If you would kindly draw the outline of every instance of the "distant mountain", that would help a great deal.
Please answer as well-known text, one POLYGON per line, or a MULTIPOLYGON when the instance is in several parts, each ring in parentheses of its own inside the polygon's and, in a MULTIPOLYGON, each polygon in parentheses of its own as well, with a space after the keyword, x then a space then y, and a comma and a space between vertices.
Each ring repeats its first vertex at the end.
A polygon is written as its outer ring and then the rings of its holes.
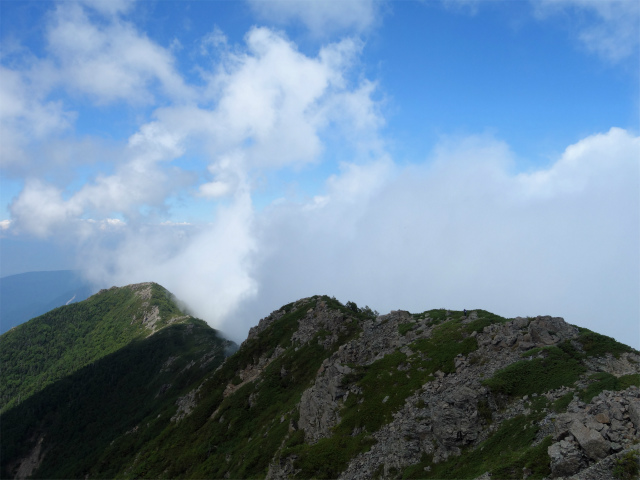
POLYGON ((30 272, 8 276, 0 278, 0 334, 30 319, 63 305, 84 300, 94 293, 90 284, 80 277, 76 271, 67 270, 51 271, 30 272))
POLYGON ((155 284, 109 290, 86 300, 82 315, 72 315, 72 305, 31 321, 0 337, 3 364, 25 347, 30 352, 0 372, 2 383, 13 385, 8 400, 13 405, 0 416, 2 478, 254 478, 341 478, 540 479, 605 480, 638 478, 640 464, 640 352, 604 336, 551 317, 506 319, 482 310, 463 312, 440 309, 413 314, 398 310, 384 315, 321 295, 288 304, 262 319, 235 353, 223 360, 234 347, 201 321, 180 314, 170 294, 155 284), (11 380, 16 372, 29 384, 24 386, 11 380), (110 354, 82 356, 99 350, 110 354))

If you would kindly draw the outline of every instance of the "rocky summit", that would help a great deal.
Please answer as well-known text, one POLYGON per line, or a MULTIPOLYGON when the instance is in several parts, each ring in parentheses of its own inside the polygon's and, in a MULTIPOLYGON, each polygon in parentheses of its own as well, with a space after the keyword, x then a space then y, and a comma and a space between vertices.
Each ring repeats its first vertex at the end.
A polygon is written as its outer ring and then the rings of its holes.
MULTIPOLYGON (((61 377, 26 398, 13 399, 2 417, 2 478, 71 478, 325 478, 358 479, 388 478, 511 479, 638 479, 640 464, 640 352, 609 338, 550 316, 507 319, 482 310, 458 311, 439 309, 416 313, 397 310, 384 315, 321 295, 289 303, 258 322, 237 351, 201 322, 185 314, 165 295, 149 327, 149 315, 140 317, 146 333, 71 375, 61 377)), ((123 320, 133 324, 141 315, 126 311, 123 320)))

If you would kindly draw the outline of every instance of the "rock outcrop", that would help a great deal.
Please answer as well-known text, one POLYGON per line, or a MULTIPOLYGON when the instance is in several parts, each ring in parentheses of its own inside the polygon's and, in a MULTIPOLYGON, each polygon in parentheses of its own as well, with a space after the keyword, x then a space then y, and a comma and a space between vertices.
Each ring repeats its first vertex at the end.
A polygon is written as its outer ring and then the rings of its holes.
MULTIPOLYGON (((579 390, 578 386, 566 386, 537 395, 509 399, 506 406, 482 382, 515 362, 545 358, 545 348, 575 342, 581 331, 558 317, 542 316, 534 318, 516 318, 510 321, 491 324, 468 335, 477 341, 477 349, 468 355, 458 355, 454 360, 455 372, 437 371, 421 388, 405 399, 404 406, 394 412, 392 420, 370 435, 375 441, 371 448, 351 459, 339 478, 349 480, 373 478, 378 475, 389 477, 409 466, 419 463, 426 454, 434 464, 457 457, 466 449, 477 447, 497 430, 504 421, 528 414, 537 398, 549 405, 579 390)), ((568 404, 567 413, 556 413, 546 406, 547 415, 540 421, 537 444, 550 437, 553 441, 547 450, 551 478, 564 478, 598 466, 602 461, 629 449, 640 439, 640 392, 635 385, 619 392, 604 391, 585 404, 576 397, 568 404)), ((395 311, 363 323, 360 335, 346 343, 322 363, 313 385, 303 393, 299 406, 299 426, 309 444, 332 436, 334 427, 341 422, 341 411, 348 396, 359 394, 357 384, 345 381, 354 368, 369 365, 397 350, 412 355, 410 344, 421 338, 428 339, 436 326, 428 316, 415 318, 407 312, 395 311), (408 333, 400 334, 400 325, 411 325, 408 333)), ((619 375, 638 374, 640 357, 635 353, 626 353, 616 358, 612 356, 584 358, 587 371, 581 378, 586 382, 592 372, 605 372, 619 375)), ((335 337, 336 324, 314 316, 313 328, 301 325, 297 338, 308 341, 314 328, 326 328, 335 337)), ((285 478, 295 474, 293 458, 282 459, 270 469, 269 478, 285 478)), ((478 317, 472 312, 460 324, 470 324, 478 317)))

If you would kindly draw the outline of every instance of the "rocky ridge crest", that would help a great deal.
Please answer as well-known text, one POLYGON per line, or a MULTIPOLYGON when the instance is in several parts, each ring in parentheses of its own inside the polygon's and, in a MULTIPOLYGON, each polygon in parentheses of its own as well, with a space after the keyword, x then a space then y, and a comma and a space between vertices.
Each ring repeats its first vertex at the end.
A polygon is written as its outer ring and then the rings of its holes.
MULTIPOLYGON (((501 428, 505 421, 532 415, 533 403, 543 404, 537 423, 538 434, 532 446, 540 445, 545 439, 550 445, 545 448, 549 460, 550 478, 581 478, 582 472, 598 479, 612 478, 616 459, 637 450, 640 439, 640 392, 635 384, 617 392, 604 391, 587 402, 580 401, 578 393, 590 384, 593 374, 604 373, 617 377, 640 374, 640 357, 636 351, 583 358, 584 370, 575 383, 518 398, 505 396, 492 390, 485 381, 514 363, 547 359, 547 349, 564 345, 582 352, 580 330, 557 317, 541 316, 495 323, 462 334, 463 338, 474 338, 478 348, 467 354, 458 353, 453 360, 454 371, 445 372, 438 370, 392 414, 392 419, 375 432, 368 432, 375 441, 370 449, 351 458, 339 479, 392 478, 410 466, 424 462, 434 464, 454 460, 464 452, 478 447, 501 428), (555 412, 550 406, 572 395, 564 413, 555 412)), ((314 444, 333 435, 349 397, 362 395, 361 387, 347 378, 359 367, 365 367, 395 352, 401 352, 411 359, 430 354, 412 352, 412 346, 421 339, 429 339, 439 326, 428 314, 417 317, 404 311, 394 311, 362 322, 359 336, 342 345, 322 362, 312 386, 305 390, 298 405, 299 417, 296 427, 303 431, 306 443, 314 444)), ((336 322, 329 318, 321 301, 312 316, 302 319, 295 336, 302 342, 311 340, 313 331, 323 327, 329 331, 328 338, 337 338, 336 322)), ((273 462, 266 478, 288 478, 297 474, 294 456, 273 462)), ((478 312, 458 316, 461 329, 478 321, 478 312)), ((511 478, 527 478, 529 469, 524 468, 520 476, 511 478)), ((411 365, 399 365, 398 370, 411 371, 411 365)), ((355 428, 352 436, 367 430, 355 428)))

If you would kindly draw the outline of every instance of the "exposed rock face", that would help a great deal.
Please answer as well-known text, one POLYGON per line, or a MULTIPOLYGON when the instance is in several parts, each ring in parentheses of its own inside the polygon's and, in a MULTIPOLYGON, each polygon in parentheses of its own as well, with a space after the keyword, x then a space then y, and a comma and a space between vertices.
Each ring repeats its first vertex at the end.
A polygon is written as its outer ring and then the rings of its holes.
POLYGON ((598 460, 604 458, 608 455, 610 448, 609 444, 596 430, 586 427, 579 420, 574 420, 569 426, 569 431, 576 439, 580 446, 591 459, 598 460))
POLYGON ((503 348, 515 346, 524 351, 537 347, 551 346, 576 337, 579 333, 577 328, 566 323, 561 317, 540 316, 532 320, 525 318, 517 317, 513 321, 502 324, 497 324, 489 326, 478 339, 481 345, 492 345, 497 348, 503 348))
MULTIPOLYGON (((491 394, 482 384, 482 379, 490 378, 499 370, 522 359, 522 353, 535 348, 552 346, 578 338, 579 330, 556 317, 543 316, 531 319, 517 318, 509 322, 492 324, 472 335, 477 341, 478 349, 469 356, 458 356, 455 360, 456 373, 448 375, 440 371, 418 391, 406 399, 404 406, 393 415, 393 420, 371 435, 376 441, 369 451, 355 456, 339 478, 344 479, 367 479, 379 475, 390 476, 408 466, 418 463, 425 454, 431 456, 435 463, 460 455, 463 448, 478 446, 505 420, 527 414, 531 399, 520 399, 501 412, 491 394), (487 417, 487 407, 491 412, 491 417, 487 417)), ((553 435, 554 442, 548 449, 552 478, 579 476, 580 472, 628 448, 639 439, 638 423, 640 419, 640 392, 635 386, 621 392, 602 392, 587 405, 574 398, 564 414, 549 413, 541 423, 537 443, 541 442, 547 435, 553 435)), ((311 444, 332 435, 332 428, 340 423, 340 413, 344 400, 351 394, 359 394, 345 379, 354 366, 368 365, 390 353, 399 350, 411 355, 408 345, 418 338, 428 338, 434 328, 428 318, 414 318, 407 312, 395 311, 364 323, 359 337, 344 344, 322 364, 314 384, 303 393, 299 406, 299 426, 305 433, 305 440, 311 444), (417 326, 404 335, 399 333, 399 326, 413 322, 417 326)), ((611 355, 586 362, 591 372, 606 372, 619 375, 639 372, 636 353, 615 358, 611 355)), ((303 341, 311 338, 314 327, 330 330, 334 339, 338 323, 317 315, 306 327, 301 326, 296 338, 303 341)), ((293 458, 283 458, 270 469, 268 478, 287 478, 295 473, 293 458)), ((552 402, 566 396, 571 389, 563 387, 543 394, 546 400, 552 402)), ((464 322, 470 322, 476 318, 472 313, 464 322)))
MULTIPOLYGON (((349 393, 342 385, 343 376, 352 370, 346 364, 366 365, 408 343, 409 339, 398 334, 398 324, 411 319, 409 312, 394 312, 365 322, 360 337, 345 344, 329 358, 324 361, 318 373, 315 384, 303 393, 300 405, 299 427, 305 431, 305 439, 312 444, 323 438, 329 436, 331 428, 339 422, 338 408, 349 393)), ((326 304, 319 302, 317 315, 312 322, 316 329, 323 328, 331 332, 328 338, 337 340, 339 333, 344 327, 339 316, 326 314, 326 304)), ((295 333, 294 338, 307 341, 311 338, 310 334, 313 330, 301 325, 302 334, 295 333)))
POLYGON ((257 325, 249 330, 247 338, 245 341, 246 342, 257 337, 260 333, 270 326, 273 322, 282 317, 286 313, 282 310, 278 310, 273 312, 268 316, 261 319, 257 325))
POLYGON ((627 375, 637 373, 640 356, 632 353, 626 353, 617 358, 610 354, 604 356, 585 359, 585 364, 590 370, 598 372, 605 372, 617 376, 627 375))
POLYGON ((18 480, 23 480, 29 478, 40 465, 44 457, 44 453, 42 450, 42 444, 45 437, 40 437, 31 452, 24 458, 20 462, 17 468, 15 479, 18 480))
POLYGON ((637 420, 633 421, 640 398, 640 390, 635 386, 620 392, 603 392, 597 396, 587 405, 575 400, 567 407, 571 412, 555 416, 554 439, 559 440, 548 448, 552 462, 552 477, 563 477, 575 474, 590 463, 597 462, 623 450, 632 447, 634 442, 640 439, 637 420))
POLYGON ((242 382, 238 384, 229 383, 226 387, 223 394, 225 398, 230 395, 244 385, 252 381, 256 380, 263 371, 270 363, 281 355, 285 350, 278 346, 270 357, 263 356, 259 358, 257 363, 248 365, 246 368, 238 372, 238 376, 242 382))
POLYGON ((628 414, 631 421, 637 430, 640 430, 640 401, 636 400, 630 400, 630 401, 627 407, 628 414))
POLYGON ((198 397, 198 393, 201 388, 201 386, 196 389, 191 391, 186 395, 177 399, 176 403, 178 410, 171 419, 172 422, 177 422, 181 420, 190 414, 196 406, 198 397))
POLYGON ((336 362, 322 367, 323 371, 318 376, 314 385, 303 393, 300 404, 300 414, 299 427, 305 431, 305 438, 308 443, 316 443, 319 439, 330 435, 330 429, 340 421, 338 413, 339 403, 347 393, 342 387, 341 383, 343 375, 352 371, 349 367, 336 362))
POLYGON ((137 296, 146 301, 150 300, 152 296, 152 282, 146 282, 144 283, 134 284, 127 286, 134 291, 137 296))
MULTIPOLYGON (((382 466, 384 473, 419 462, 423 454, 432 455, 436 462, 458 455, 463 447, 477 444, 487 437, 487 421, 480 416, 478 409, 479 400, 488 401, 488 390, 482 385, 481 380, 492 376, 497 370, 520 359, 520 350, 557 343, 577 336, 577 329, 565 323, 561 318, 541 317, 532 320, 519 318, 504 324, 490 325, 476 335, 479 347, 474 356, 485 361, 472 364, 467 357, 456 358, 456 374, 451 375, 437 374, 434 380, 422 386, 422 390, 407 398, 404 407, 394 415, 394 420, 373 435, 377 442, 366 454, 357 455, 340 478, 349 479, 360 479, 369 478, 382 466), (553 328, 553 334, 548 332, 548 328, 553 328)), ((523 413, 524 407, 512 409, 511 416, 523 413)), ((396 348, 402 344, 401 340, 395 339, 396 348)), ((387 345, 395 344, 389 339, 387 345)))
POLYGON ((634 445, 617 453, 613 454, 573 475, 565 477, 568 480, 619 480, 620 477, 615 475, 612 473, 616 467, 618 462, 622 460, 630 452, 638 459, 640 459, 640 445, 634 445))
POLYGON ((582 469, 586 467, 587 463, 582 452, 577 445, 575 441, 564 440, 555 443, 548 448, 548 453, 551 460, 551 469, 553 477, 562 477, 572 475, 578 472, 582 469))

